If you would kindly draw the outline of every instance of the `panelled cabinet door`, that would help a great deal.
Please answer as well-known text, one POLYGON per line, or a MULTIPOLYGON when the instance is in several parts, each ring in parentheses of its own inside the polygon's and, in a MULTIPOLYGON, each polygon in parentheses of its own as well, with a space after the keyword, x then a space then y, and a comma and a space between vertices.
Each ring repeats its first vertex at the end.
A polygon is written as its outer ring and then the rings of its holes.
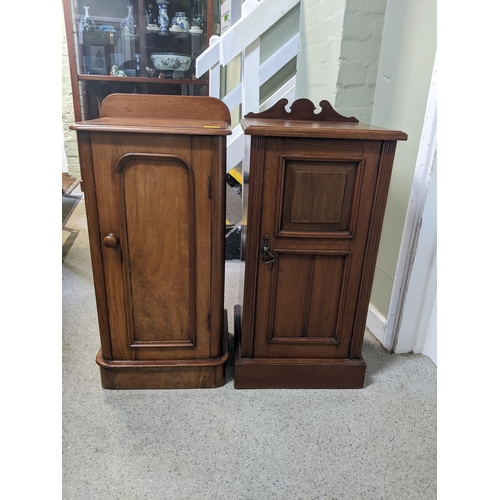
POLYGON ((302 141, 299 148, 293 139, 270 139, 266 143, 259 242, 262 246, 257 271, 258 290, 256 303, 254 356, 261 357, 347 358, 354 325, 355 312, 363 264, 381 142, 355 142, 341 141, 327 148, 324 142, 313 140, 302 141), (266 240, 274 260, 269 262, 262 249, 266 240))

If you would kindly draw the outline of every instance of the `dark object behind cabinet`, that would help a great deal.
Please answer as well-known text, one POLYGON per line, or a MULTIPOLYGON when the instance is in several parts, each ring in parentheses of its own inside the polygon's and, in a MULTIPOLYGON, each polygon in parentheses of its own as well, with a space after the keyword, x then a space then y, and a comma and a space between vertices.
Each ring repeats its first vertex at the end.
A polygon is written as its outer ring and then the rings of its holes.
POLYGON ((222 101, 208 97, 113 94, 102 102, 101 118, 78 123, 71 127, 77 131, 82 174, 86 184, 85 199, 102 349, 97 356, 103 387, 110 389, 142 389, 218 387, 225 383, 225 366, 228 356, 227 321, 223 307, 225 216, 225 172, 226 136, 231 133, 229 111, 222 101))
POLYGON ((241 251, 245 261, 243 303, 235 307, 235 388, 363 388, 366 367, 361 351, 377 252, 397 140, 406 140, 406 134, 361 124, 354 118, 347 118, 336 113, 328 102, 321 101, 322 112, 315 115, 313 103, 306 99, 295 101, 287 113, 285 98, 263 113, 246 115, 242 122, 247 139, 245 176, 249 175, 249 188, 243 204, 248 204, 245 246, 241 251))

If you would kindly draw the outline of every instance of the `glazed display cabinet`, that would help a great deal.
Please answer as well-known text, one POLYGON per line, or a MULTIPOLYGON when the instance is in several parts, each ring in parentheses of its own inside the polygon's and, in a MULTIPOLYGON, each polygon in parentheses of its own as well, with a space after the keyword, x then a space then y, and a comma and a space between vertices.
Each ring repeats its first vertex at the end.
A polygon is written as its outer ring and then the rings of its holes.
POLYGON ((76 121, 99 118, 101 101, 108 95, 114 93, 158 94, 204 96, 208 95, 208 73, 200 78, 195 78, 195 58, 206 49, 209 39, 218 30, 215 20, 219 18, 215 9, 218 2, 214 0, 63 0, 75 117, 76 121))

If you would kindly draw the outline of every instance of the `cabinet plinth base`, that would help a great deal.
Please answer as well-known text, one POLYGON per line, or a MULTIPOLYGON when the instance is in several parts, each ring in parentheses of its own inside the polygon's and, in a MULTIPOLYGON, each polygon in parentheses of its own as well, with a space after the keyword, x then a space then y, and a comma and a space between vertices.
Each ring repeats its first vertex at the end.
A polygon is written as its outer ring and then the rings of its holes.
POLYGON ((241 358, 240 353, 241 327, 241 307, 237 304, 234 309, 235 333, 235 344, 234 389, 363 389, 366 369, 366 362, 362 359, 317 359, 295 358, 241 358))
POLYGON ((224 386, 226 379, 226 363, 229 356, 228 345, 227 311, 224 311, 223 352, 219 358, 203 359, 159 360, 148 361, 132 360, 107 360, 103 358, 100 350, 96 358, 96 362, 100 367, 102 387, 106 389, 120 390, 147 389, 181 389, 214 388, 224 386))

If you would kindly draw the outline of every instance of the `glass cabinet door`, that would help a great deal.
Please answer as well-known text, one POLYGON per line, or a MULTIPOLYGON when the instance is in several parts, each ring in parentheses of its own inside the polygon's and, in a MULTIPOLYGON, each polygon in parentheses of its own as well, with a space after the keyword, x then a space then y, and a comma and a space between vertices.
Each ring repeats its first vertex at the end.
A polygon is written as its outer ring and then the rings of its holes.
POLYGON ((100 2, 93 0, 78 0, 79 11, 75 18, 77 25, 79 65, 79 73, 86 75, 133 76, 140 76, 140 51, 139 31, 135 18, 138 11, 136 1, 121 0, 110 2, 100 2))
POLYGON ((208 74, 199 79, 195 78, 195 60, 207 47, 209 38, 214 34, 214 0, 64 0, 71 5, 70 11, 74 48, 76 73, 82 97, 83 114, 85 119, 97 118, 101 100, 109 93, 119 92, 201 95, 207 95, 208 74))

